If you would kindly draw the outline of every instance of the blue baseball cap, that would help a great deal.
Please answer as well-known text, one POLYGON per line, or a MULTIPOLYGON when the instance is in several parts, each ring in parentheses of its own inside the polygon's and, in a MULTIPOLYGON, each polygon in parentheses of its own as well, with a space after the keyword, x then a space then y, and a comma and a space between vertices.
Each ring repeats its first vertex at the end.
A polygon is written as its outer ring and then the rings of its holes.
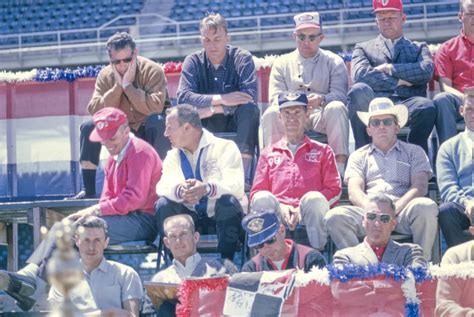
POLYGON ((306 94, 301 93, 297 92, 285 92, 281 94, 280 93, 278 100, 280 110, 287 107, 298 106, 302 106, 306 108, 307 106, 308 100, 306 94))
POLYGON ((267 211, 253 212, 247 215, 242 221, 242 225, 243 229, 247 232, 248 236, 248 246, 253 247, 261 244, 273 238, 277 232, 279 228, 281 223, 275 211, 271 210, 272 211, 267 211))

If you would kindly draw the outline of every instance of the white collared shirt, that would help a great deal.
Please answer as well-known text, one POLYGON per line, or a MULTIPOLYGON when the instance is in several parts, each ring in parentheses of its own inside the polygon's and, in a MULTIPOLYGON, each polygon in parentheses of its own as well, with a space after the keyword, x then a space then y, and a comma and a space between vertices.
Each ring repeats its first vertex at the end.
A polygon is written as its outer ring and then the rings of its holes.
POLYGON ((185 265, 175 259, 173 261, 171 266, 164 270, 159 272, 153 276, 151 280, 152 282, 171 283, 179 284, 184 278, 192 276, 192 274, 198 264, 201 260, 201 257, 199 253, 195 253, 195 254, 187 258, 185 265))

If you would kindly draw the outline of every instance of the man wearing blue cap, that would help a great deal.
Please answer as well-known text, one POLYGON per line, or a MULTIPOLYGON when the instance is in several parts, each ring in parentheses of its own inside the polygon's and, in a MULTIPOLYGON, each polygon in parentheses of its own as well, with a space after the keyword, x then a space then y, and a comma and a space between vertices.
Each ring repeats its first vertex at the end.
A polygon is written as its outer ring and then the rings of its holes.
POLYGON ((269 211, 253 212, 246 216, 242 221, 242 225, 248 236, 248 247, 255 247, 259 253, 243 265, 242 272, 254 272, 292 269, 297 268, 309 272, 314 265, 320 268, 325 266, 325 261, 321 253, 311 248, 296 243, 289 239, 285 239, 285 228, 274 209, 269 211))
POLYGON ((280 117, 284 128, 284 138, 268 147, 262 152, 256 169, 256 173, 250 195, 252 210, 274 210, 279 213, 284 223, 290 230, 294 230, 298 224, 305 225, 310 245, 317 250, 323 250, 327 240, 327 234, 323 219, 329 208, 334 206, 339 199, 341 192, 340 179, 332 149, 327 145, 309 139, 304 133, 304 127, 307 116, 306 110, 308 102, 307 95, 296 92, 286 92, 279 96, 280 117))

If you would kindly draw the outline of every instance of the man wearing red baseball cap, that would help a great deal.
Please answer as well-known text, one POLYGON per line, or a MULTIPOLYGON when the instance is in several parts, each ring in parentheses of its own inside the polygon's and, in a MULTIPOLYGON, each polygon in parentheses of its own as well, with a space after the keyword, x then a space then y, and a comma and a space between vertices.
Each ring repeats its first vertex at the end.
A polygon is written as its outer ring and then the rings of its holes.
POLYGON ((404 37, 403 32, 403 25, 406 20, 401 0, 373 0, 373 6, 377 25, 380 33, 377 38, 356 45, 353 51, 351 66, 351 74, 354 84, 348 94, 348 110, 357 149, 371 142, 366 130, 366 126, 357 118, 357 111, 367 112, 370 101, 376 97, 388 97, 396 104, 403 103, 408 107, 410 114, 410 132, 408 136, 408 142, 419 145, 427 152, 427 140, 433 128, 436 117, 436 110, 432 101, 426 98, 426 85, 432 78, 434 67, 431 55, 426 43, 414 42, 404 37))
MULTIPOLYGON (((157 233, 155 218, 154 203, 158 199, 155 189, 156 185, 161 177, 162 165, 161 159, 151 145, 131 133, 126 114, 118 108, 106 107, 95 113, 93 117, 94 127, 89 137, 91 141, 101 143, 110 153, 104 168, 104 185, 99 203, 70 215, 66 218, 75 224, 89 216, 98 216, 107 222, 109 244, 116 244, 128 241, 147 240, 152 242, 156 239, 157 233)), ((16 299, 23 310, 29 310, 35 302, 31 297, 36 298, 44 287, 46 279, 44 275, 44 269, 56 246, 56 234, 61 223, 56 223, 27 261, 27 265, 18 274, 4 271, 0 272, 0 288, 16 299)))
POLYGON ((74 221, 90 215, 97 215, 113 222, 108 224, 111 243, 133 240, 154 240, 156 234, 154 222, 154 203, 158 198, 155 191, 155 187, 161 176, 162 163, 160 158, 151 145, 133 135, 130 131, 126 114, 118 108, 106 107, 95 113, 93 119, 95 127, 89 137, 91 141, 101 143, 108 151, 110 155, 104 168, 105 175, 103 188, 99 204, 95 205, 71 215, 68 218, 74 221), (129 230, 133 227, 137 230, 129 230))

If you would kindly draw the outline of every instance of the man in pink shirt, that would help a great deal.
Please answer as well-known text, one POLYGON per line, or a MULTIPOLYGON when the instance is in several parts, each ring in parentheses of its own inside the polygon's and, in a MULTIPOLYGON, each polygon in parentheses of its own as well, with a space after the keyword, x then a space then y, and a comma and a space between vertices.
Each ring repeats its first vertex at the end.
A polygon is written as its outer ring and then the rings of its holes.
MULTIPOLYGON (((110 154, 104 169, 105 174, 104 185, 99 203, 75 213, 66 218, 76 223, 91 215, 98 216, 106 221, 108 229, 109 243, 114 244, 128 241, 145 240, 153 242, 157 235, 154 204, 158 197, 155 191, 156 185, 161 177, 162 163, 160 158, 152 146, 131 134, 126 114, 117 108, 107 107, 95 113, 93 117, 95 127, 90 136, 91 141, 100 142, 107 149, 110 154)), ((16 299, 20 308, 28 311, 34 303, 33 298, 40 296, 38 289, 44 289, 46 279, 44 273, 47 262, 56 246, 56 234, 62 223, 56 223, 49 232, 27 261, 27 266, 17 273, 0 271, 0 288, 16 299)))
POLYGON ((341 185, 333 151, 329 146, 309 139, 304 133, 304 126, 307 115, 307 105, 308 101, 306 95, 295 92, 287 92, 280 95, 279 99, 280 117, 284 130, 284 137, 278 142, 264 149, 258 163, 251 193, 251 210, 255 211, 276 210, 280 213, 281 218, 290 230, 294 230, 299 223, 304 224, 312 247, 318 250, 323 250, 327 240, 327 235, 323 219, 329 208, 337 203, 341 194, 341 185))
POLYGON ((460 0, 460 11, 458 17, 462 25, 461 33, 457 36, 443 43, 436 53, 435 63, 436 71, 439 77, 440 88, 442 92, 436 95, 434 99, 434 103, 437 109, 437 117, 435 125, 437 130, 440 145, 446 140, 457 134, 457 130, 456 123, 463 119, 459 112, 459 108, 464 100, 463 93, 465 88, 474 86, 474 61, 472 57, 474 53, 474 0, 460 0))

